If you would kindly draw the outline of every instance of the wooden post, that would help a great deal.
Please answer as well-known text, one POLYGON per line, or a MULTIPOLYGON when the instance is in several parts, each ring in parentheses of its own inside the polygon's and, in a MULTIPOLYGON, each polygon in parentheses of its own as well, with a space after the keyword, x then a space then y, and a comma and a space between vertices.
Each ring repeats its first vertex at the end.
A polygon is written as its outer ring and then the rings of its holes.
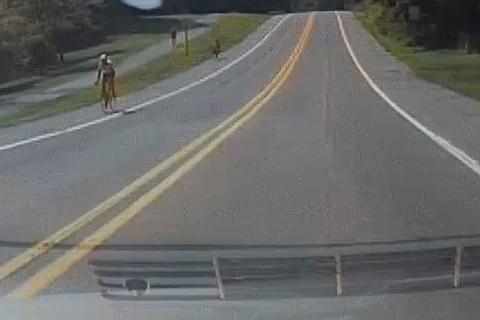
POLYGON ((190 53, 189 46, 189 20, 190 19, 186 18, 184 20, 185 39, 185 55, 188 57, 190 53))

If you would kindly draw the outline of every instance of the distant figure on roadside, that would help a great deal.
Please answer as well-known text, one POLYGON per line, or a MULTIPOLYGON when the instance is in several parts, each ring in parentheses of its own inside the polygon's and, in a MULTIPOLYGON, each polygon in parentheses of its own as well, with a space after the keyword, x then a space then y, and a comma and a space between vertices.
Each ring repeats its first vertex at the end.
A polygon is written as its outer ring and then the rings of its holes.
POLYGON ((175 26, 171 29, 170 33, 172 48, 173 50, 176 47, 177 43, 177 39, 178 31, 176 27, 175 26))
POLYGON ((214 54, 216 58, 218 58, 221 52, 221 44, 219 39, 217 37, 214 41, 213 46, 213 54, 214 54))
POLYGON ((57 46, 57 52, 59 59, 61 63, 62 64, 66 63, 65 62, 63 49, 59 46, 57 46))
POLYGON ((98 63, 97 68, 97 79, 95 83, 96 85, 101 84, 100 91, 102 108, 106 109, 110 99, 114 99, 117 97, 115 89, 115 71, 112 60, 106 54, 102 54, 98 63))

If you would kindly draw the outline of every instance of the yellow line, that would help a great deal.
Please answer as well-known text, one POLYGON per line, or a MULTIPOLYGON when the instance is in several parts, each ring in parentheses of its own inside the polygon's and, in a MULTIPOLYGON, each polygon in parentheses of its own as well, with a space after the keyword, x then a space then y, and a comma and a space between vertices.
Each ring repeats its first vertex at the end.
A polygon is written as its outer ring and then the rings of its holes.
POLYGON ((118 230, 129 222, 133 218, 139 214, 148 206, 178 181, 204 159, 229 137, 249 120, 272 98, 287 79, 294 67, 304 49, 313 26, 314 16, 315 15, 311 14, 303 31, 299 41, 287 62, 279 73, 280 78, 275 77, 275 84, 265 96, 264 90, 252 100, 258 101, 256 105, 246 114, 231 126, 220 134, 199 151, 175 171, 171 175, 142 196, 129 207, 93 233, 72 249, 39 271, 31 277, 13 292, 9 294, 9 298, 20 299, 26 299, 31 298, 50 285, 57 279, 102 243, 112 236, 118 230))
POLYGON ((71 236, 82 228, 91 223, 120 202, 130 196, 140 188, 159 176, 210 139, 215 135, 230 125, 238 118, 242 116, 258 102, 273 86, 277 80, 278 75, 270 81, 260 94, 256 96, 240 109, 217 126, 213 128, 203 135, 197 138, 143 175, 139 178, 128 185, 116 194, 112 196, 89 211, 79 218, 23 252, 19 255, 0 266, 0 281, 8 277, 35 259, 46 253, 55 246, 71 236))

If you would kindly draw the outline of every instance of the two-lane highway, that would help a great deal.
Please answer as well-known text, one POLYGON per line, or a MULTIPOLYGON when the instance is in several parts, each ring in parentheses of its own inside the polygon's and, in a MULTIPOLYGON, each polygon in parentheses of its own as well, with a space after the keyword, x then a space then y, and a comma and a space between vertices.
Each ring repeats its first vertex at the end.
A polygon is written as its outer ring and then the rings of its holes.
POLYGON ((286 20, 270 39, 250 57, 213 81, 200 86, 131 117, 123 117, 85 131, 16 149, 0 155, 1 234, 0 262, 7 263, 0 267, 3 291, 16 298, 31 297, 46 289, 50 292, 95 292, 99 290, 88 259, 100 259, 115 250, 126 259, 134 250, 163 245, 271 245, 355 243, 475 234, 480 221, 478 199, 480 178, 477 174, 405 119, 374 91, 359 71, 346 47, 335 12, 295 15, 286 20), (38 260, 26 256, 12 264, 10 259, 89 212, 94 215, 103 210, 107 213, 91 224, 61 242, 38 260), (145 184, 127 196, 119 198, 92 213, 91 209, 145 173, 145 184), (175 152, 198 137, 203 137, 219 125, 220 129, 180 154, 175 152), (160 164, 171 155, 177 160, 169 165, 160 164))
POLYGON ((387 103, 372 90, 355 67, 344 45, 335 14, 322 13, 317 15, 314 32, 298 67, 283 89, 255 119, 248 123, 193 172, 188 175, 122 232, 110 240, 109 244, 203 244, 310 244, 347 243, 477 234, 479 221, 478 192, 479 177, 390 108, 387 103), (150 232, 148 226, 156 226, 150 232))

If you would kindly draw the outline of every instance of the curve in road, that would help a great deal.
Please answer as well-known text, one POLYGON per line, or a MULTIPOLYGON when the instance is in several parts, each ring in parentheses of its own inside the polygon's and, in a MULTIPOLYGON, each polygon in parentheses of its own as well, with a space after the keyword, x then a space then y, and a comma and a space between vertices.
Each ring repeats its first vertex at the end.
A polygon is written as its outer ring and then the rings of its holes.
MULTIPOLYGON (((152 259, 152 253, 169 245, 215 244, 234 245, 319 245, 367 243, 434 237, 447 237, 476 233, 480 224, 478 198, 479 178, 465 164, 402 117, 370 85, 354 63, 345 44, 338 18, 331 13, 317 13, 314 32, 290 77, 254 118, 244 124, 221 145, 205 141, 206 151, 172 167, 105 215, 104 219, 62 242, 63 247, 54 249, 40 261, 26 266, 21 273, 8 278, 8 293, 29 278, 25 296, 33 294, 55 279, 33 280, 39 270, 53 271, 56 276, 68 271, 47 293, 67 291, 72 287, 81 292, 98 292, 92 269, 82 252, 105 240, 89 257, 96 260, 115 259, 126 261, 143 258, 152 259), (193 159, 196 167, 183 166, 193 159), (72 261, 79 262, 71 271, 72 261)), ((68 136, 13 151, 0 159, 0 175, 10 183, 0 191, 4 207, 2 236, 27 244, 44 238, 83 214, 135 179, 148 168, 154 167, 188 142, 221 123, 251 99, 252 93, 265 86, 294 49, 305 22, 305 16, 295 14, 263 47, 217 78, 214 84, 192 88, 188 95, 175 97, 161 110, 153 107, 137 118, 124 117, 88 131, 83 135, 68 136), (25 198, 23 207, 17 203, 19 189, 25 198)), ((0 260, 8 256, 0 249, 0 260)))

